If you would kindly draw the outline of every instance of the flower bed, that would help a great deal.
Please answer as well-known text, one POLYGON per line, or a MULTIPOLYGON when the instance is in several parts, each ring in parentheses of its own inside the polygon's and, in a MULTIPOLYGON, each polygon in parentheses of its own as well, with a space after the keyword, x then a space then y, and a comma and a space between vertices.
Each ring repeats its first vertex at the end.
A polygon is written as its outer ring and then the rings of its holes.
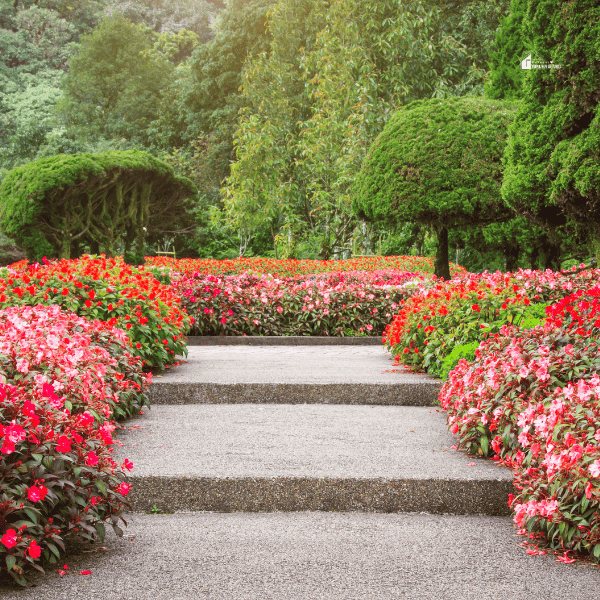
POLYGON ((19 306, 0 310, 0 441, 0 574, 10 574, 20 585, 25 585, 27 568, 43 569, 43 565, 56 563, 64 549, 65 538, 72 534, 91 540, 104 537, 104 522, 108 520, 118 535, 122 533, 118 525, 130 486, 124 480, 124 471, 133 467, 129 460, 118 466, 112 459, 112 432, 116 426, 112 418, 122 418, 139 412, 148 402, 145 390, 152 376, 142 374, 142 361, 131 354, 127 339, 123 331, 100 321, 91 321, 63 311, 57 306, 19 306))
POLYGON ((309 336, 380 335, 401 301, 407 298, 425 278, 422 274, 392 271, 357 272, 337 272, 291 278, 277 278, 270 275, 246 274, 220 277, 198 273, 173 277, 173 286, 181 297, 184 310, 194 318, 193 335, 250 335, 309 336))
MULTIPOLYGON (((361 257, 345 260, 296 260, 292 259, 280 260, 256 257, 225 260, 201 259, 175 259, 159 256, 161 257, 145 257, 146 265, 160 267, 190 276, 195 272, 220 277, 231 275, 241 275, 245 273, 268 274, 278 278, 290 278, 314 275, 321 273, 357 271, 387 271, 392 270, 408 272, 434 273, 433 259, 427 257, 405 256, 375 256, 361 257)), ((467 272, 464 268, 451 263, 451 274, 467 272)))
MULTIPOLYGON (((492 455, 497 460, 515 470, 515 486, 518 493, 509 500, 515 512, 514 520, 522 533, 563 553, 563 561, 569 552, 588 555, 596 562, 600 562, 600 377, 599 327, 600 323, 600 287, 584 292, 580 290, 547 308, 548 317, 543 325, 528 331, 508 325, 480 344, 473 363, 461 360, 440 393, 441 406, 448 411, 448 420, 451 431, 459 436, 459 446, 482 456, 492 455)), ((527 551, 537 553, 537 545, 527 551)))
POLYGON ((16 305, 59 305, 72 312, 89 319, 100 319, 125 330, 136 354, 142 357, 147 368, 161 368, 175 361, 175 355, 186 355, 185 335, 191 322, 190 317, 180 308, 180 300, 171 287, 160 282, 151 271, 132 267, 119 260, 85 256, 76 260, 63 260, 45 264, 28 266, 20 263, 11 266, 0 280, 0 309, 16 305))
POLYGON ((600 280, 600 270, 589 270, 578 273, 521 270, 515 273, 462 274, 447 282, 434 282, 434 286, 428 286, 405 301, 384 334, 384 344, 400 362, 416 371, 426 371, 439 375, 444 372, 443 361, 456 346, 481 341, 485 334, 496 334, 507 323, 519 323, 527 312, 530 303, 551 303, 575 291, 588 289, 600 280))

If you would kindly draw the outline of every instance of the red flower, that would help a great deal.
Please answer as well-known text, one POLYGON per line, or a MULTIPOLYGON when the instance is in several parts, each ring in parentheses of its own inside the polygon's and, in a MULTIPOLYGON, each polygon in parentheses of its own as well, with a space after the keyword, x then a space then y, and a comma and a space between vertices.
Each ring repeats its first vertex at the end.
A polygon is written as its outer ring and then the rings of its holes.
POLYGON ((34 485, 28 489, 28 497, 30 501, 34 502, 43 501, 48 491, 46 487, 42 485, 38 487, 34 485))
POLYGON ((41 552, 41 547, 38 545, 36 540, 32 540, 29 547, 28 547, 27 551, 31 557, 31 558, 36 559, 40 558, 41 552))
POLYGON ((71 442, 67 436, 63 435, 61 435, 58 440, 58 443, 56 448, 58 452, 65 453, 65 452, 69 452, 71 449, 71 442))
POLYGON ((475 305, 472 305, 472 310, 476 312, 480 312, 480 308, 477 304, 473 304, 475 305))
POLYGON ((0 540, 5 546, 9 549, 17 545, 16 534, 16 529, 8 529, 5 533, 0 540))
POLYGON ((85 302, 85 306, 88 308, 92 307, 91 306, 91 301, 88 299, 86 299, 85 302))
POLYGON ((92 451, 90 451, 86 460, 86 465, 91 466, 95 466, 98 464, 99 460, 98 456, 92 451))
POLYGON ((118 492, 125 496, 128 494, 132 486, 126 482, 122 482, 117 489, 118 492))

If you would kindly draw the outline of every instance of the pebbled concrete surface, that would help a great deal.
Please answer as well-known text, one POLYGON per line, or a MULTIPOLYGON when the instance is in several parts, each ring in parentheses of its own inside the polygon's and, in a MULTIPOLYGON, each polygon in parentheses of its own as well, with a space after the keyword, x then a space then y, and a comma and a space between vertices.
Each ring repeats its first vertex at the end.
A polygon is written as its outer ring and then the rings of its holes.
POLYGON ((433 408, 387 406, 291 405, 220 405, 154 406, 143 415, 127 422, 117 438, 123 446, 117 448, 115 459, 121 462, 127 457, 135 464, 130 479, 134 486, 130 496, 134 510, 148 510, 154 503, 166 510, 272 511, 277 510, 325 510, 416 511, 497 514, 508 514, 507 495, 512 492, 512 473, 488 460, 475 460, 452 449, 454 438, 447 430, 445 414, 433 408))
POLYGON ((531 557, 518 545, 524 538, 516 536, 509 517, 456 516, 419 514, 305 513, 240 514, 192 513, 173 515, 131 515, 123 539, 109 532, 104 544, 76 547, 67 559, 70 574, 61 577, 53 570, 46 576, 35 576, 36 587, 22 591, 0 586, 0 597, 7 600, 317 600, 588 600, 599 597, 600 569, 585 563, 562 564, 552 554, 531 557), (80 576, 80 570, 92 571, 91 575, 80 576))
POLYGON ((149 390, 150 402, 155 404, 234 403, 282 403, 286 404, 305 403, 370 404, 434 406, 442 386, 440 381, 426 375, 407 373, 402 366, 394 366, 391 356, 380 346, 193 346, 188 349, 188 356, 183 363, 155 376, 149 390))

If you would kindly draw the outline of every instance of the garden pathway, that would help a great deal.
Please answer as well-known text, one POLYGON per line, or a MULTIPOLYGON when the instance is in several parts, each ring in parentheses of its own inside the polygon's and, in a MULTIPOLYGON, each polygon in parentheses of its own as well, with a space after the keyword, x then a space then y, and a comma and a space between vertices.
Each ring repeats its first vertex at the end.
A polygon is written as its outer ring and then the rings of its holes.
POLYGON ((109 600, 266 599, 498 599, 574 600, 595 597, 600 586, 600 570, 587 564, 558 564, 554 555, 530 556, 520 548, 505 501, 512 488, 511 472, 488 461, 474 459, 452 448, 454 440, 447 430, 445 415, 434 404, 441 384, 431 378, 409 374, 393 364, 380 345, 305 345, 251 346, 245 340, 242 345, 191 346, 187 361, 156 377, 151 387, 151 409, 124 424, 114 458, 134 462, 130 498, 134 511, 122 539, 109 532, 104 543, 81 549, 67 559, 71 574, 90 569, 92 575, 39 576, 38 587, 5 596, 21 600, 96 599, 109 600))

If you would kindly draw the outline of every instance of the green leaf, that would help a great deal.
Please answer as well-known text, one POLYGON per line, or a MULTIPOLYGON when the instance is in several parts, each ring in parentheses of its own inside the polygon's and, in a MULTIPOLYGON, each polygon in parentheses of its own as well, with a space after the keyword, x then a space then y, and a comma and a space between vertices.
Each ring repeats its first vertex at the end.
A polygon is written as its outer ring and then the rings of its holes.
POLYGON ((103 496, 107 497, 107 490, 106 486, 103 481, 97 480, 95 483, 95 484, 97 488, 103 496))
POLYGON ((58 549, 54 544, 54 543, 47 541, 46 544, 47 548, 57 557, 55 558, 60 558, 60 553, 58 549))
POLYGON ((24 512, 28 515, 32 522, 37 525, 38 523, 38 516, 37 511, 31 508, 27 507, 25 509, 24 507, 24 512))
POLYGON ((7 555, 6 558, 6 564, 7 570, 10 572, 12 570, 16 563, 16 557, 13 555, 7 555))
POLYGON ((486 436, 482 436, 479 441, 480 441, 481 451, 482 449, 483 456, 487 456, 488 452, 488 437, 486 436))

